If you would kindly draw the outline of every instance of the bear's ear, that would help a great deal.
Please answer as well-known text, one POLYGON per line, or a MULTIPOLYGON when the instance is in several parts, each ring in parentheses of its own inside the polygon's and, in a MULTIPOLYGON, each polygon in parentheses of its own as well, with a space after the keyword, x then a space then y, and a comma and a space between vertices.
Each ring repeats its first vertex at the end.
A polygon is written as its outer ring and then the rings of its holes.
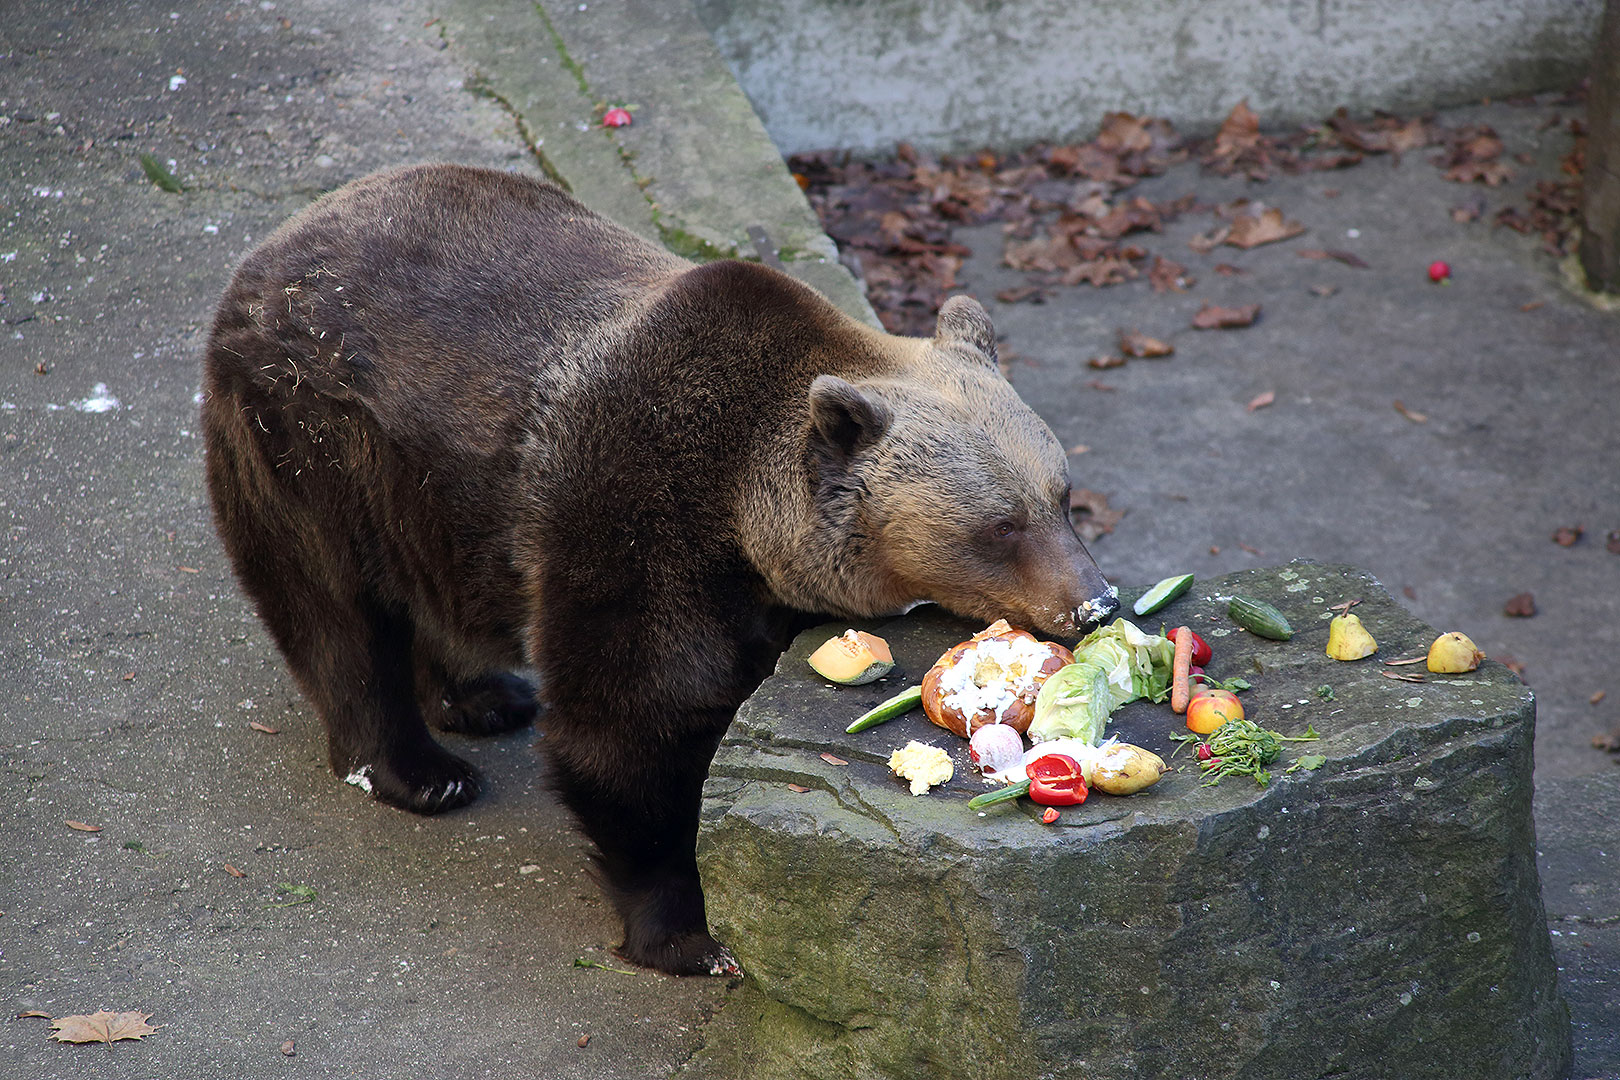
POLYGON ((972 297, 960 294, 947 299, 940 309, 937 320, 935 339, 940 342, 959 342, 973 346, 994 366, 997 360, 997 347, 994 329, 987 311, 972 297))
POLYGON ((851 383, 832 375, 819 375, 811 385, 808 397, 813 439, 836 459, 845 459, 876 443, 888 429, 892 418, 890 411, 885 404, 865 394, 851 383))

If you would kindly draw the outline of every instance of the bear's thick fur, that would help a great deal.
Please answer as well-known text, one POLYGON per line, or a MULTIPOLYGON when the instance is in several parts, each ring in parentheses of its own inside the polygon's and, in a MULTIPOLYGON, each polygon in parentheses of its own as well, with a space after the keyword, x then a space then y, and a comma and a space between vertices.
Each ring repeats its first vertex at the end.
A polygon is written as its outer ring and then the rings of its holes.
POLYGON ((435 742, 428 728, 475 734, 514 729, 536 717, 535 693, 511 668, 536 668, 555 786, 597 848, 606 886, 625 923, 625 957, 673 973, 736 971, 735 961, 708 934, 694 856, 700 787, 722 731, 807 615, 878 616, 926 599, 986 622, 999 616, 1047 633, 1074 634, 1113 609, 1106 583, 1069 525, 1065 453, 998 372, 989 317, 969 298, 946 303, 934 339, 892 337, 857 323, 791 277, 751 263, 688 264, 596 216, 556 187, 513 175, 456 166, 420 166, 373 175, 326 196, 296 216, 245 259, 222 299, 207 352, 203 408, 207 478, 219 531, 238 576, 327 730, 332 769, 377 798, 424 814, 447 810, 477 796, 477 772, 435 742))

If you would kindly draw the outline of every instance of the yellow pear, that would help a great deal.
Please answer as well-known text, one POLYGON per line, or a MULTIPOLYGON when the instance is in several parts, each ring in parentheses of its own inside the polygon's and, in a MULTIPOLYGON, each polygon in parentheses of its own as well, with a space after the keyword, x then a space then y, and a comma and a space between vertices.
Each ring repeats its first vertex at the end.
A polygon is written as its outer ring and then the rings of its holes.
POLYGON ((1326 653, 1329 657, 1343 661, 1357 660, 1372 654, 1377 648, 1376 641, 1363 625, 1357 615, 1346 612, 1333 618, 1330 624, 1326 653))
POLYGON ((1431 646, 1427 655, 1427 669, 1436 673, 1460 673, 1475 670, 1484 656, 1471 639, 1459 632, 1449 632, 1438 637, 1431 646))

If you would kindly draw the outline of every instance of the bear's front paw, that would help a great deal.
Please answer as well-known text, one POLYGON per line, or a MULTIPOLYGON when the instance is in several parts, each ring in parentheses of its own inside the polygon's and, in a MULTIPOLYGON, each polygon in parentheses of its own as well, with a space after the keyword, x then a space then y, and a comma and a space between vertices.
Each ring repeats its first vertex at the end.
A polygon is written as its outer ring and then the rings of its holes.
POLYGON ((344 777, 345 782, 360 788, 379 801, 424 815, 438 814, 471 803, 481 793, 481 780, 476 768, 432 743, 408 757, 397 755, 388 763, 356 765, 344 777))
POLYGON ((516 675, 502 672, 452 685, 445 689, 437 714, 428 716, 429 723, 441 731, 478 736, 502 734, 532 725, 538 713, 538 705, 533 687, 528 681, 516 675))
POLYGON ((738 962, 726 947, 705 932, 689 932, 672 936, 659 943, 645 943, 634 949, 629 940, 616 951, 624 959, 674 975, 743 976, 743 971, 738 962))

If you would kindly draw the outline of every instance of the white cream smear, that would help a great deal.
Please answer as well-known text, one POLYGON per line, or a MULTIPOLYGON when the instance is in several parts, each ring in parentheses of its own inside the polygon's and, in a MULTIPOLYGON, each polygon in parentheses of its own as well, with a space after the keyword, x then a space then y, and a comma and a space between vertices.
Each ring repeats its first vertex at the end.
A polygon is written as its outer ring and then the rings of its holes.
POLYGON ((1033 704, 1038 690, 1034 682, 1042 666, 1053 655, 1048 646, 1031 638, 1018 637, 1011 639, 989 639, 978 642, 964 652, 960 659, 943 673, 940 683, 942 705, 956 709, 967 719, 988 708, 998 717, 1018 699, 1033 704))

